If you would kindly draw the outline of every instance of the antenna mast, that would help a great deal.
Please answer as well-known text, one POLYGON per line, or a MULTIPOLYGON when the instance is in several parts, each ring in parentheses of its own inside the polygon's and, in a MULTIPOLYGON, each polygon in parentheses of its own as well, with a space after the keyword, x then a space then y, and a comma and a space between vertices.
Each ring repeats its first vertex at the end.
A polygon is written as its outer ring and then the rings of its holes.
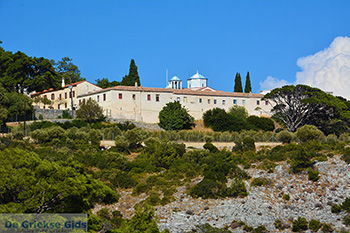
POLYGON ((166 69, 166 86, 168 86, 168 69, 166 69))

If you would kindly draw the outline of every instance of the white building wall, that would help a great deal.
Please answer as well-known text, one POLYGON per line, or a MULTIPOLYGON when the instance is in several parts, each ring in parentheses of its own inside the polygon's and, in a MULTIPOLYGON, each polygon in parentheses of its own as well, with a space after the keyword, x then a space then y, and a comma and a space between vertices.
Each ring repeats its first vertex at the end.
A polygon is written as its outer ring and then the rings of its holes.
POLYGON ((139 91, 113 90, 92 94, 87 96, 79 97, 79 101, 86 99, 91 98, 98 102, 103 109, 106 116, 112 118, 131 120, 150 123, 159 123, 158 116, 160 111, 168 102, 179 101, 182 105, 188 109, 190 114, 197 120, 202 119, 203 113, 214 108, 221 108, 227 111, 234 105, 243 106, 247 109, 249 115, 256 115, 260 116, 264 115, 268 116, 271 108, 270 104, 266 105, 265 101, 261 101, 261 98, 253 97, 242 97, 197 95, 177 94, 171 92, 139 91), (107 96, 105 101, 103 95, 107 96), (157 94, 159 98, 157 102, 157 94), (259 106, 257 103, 259 100, 259 106))

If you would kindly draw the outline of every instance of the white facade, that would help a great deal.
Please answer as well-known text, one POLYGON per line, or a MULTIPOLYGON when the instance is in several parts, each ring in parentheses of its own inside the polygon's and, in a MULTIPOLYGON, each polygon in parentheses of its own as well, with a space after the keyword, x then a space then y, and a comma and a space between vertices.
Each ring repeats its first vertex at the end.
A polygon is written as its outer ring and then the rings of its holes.
POLYGON ((160 111, 168 102, 178 101, 183 105, 196 120, 202 119, 203 113, 216 107, 228 110, 235 105, 244 106, 250 115, 269 116, 271 108, 270 104, 266 101, 262 101, 263 95, 259 94, 245 93, 237 93, 218 91, 179 89, 157 88, 150 88, 126 86, 116 86, 116 87, 100 90, 93 93, 78 96, 78 101, 81 102, 90 98, 98 102, 103 109, 106 116, 110 118, 123 119, 151 123, 158 123, 158 116, 160 111))
POLYGON ((38 106, 43 109, 52 109, 71 110, 73 103, 73 108, 77 109, 78 105, 78 100, 77 96, 94 92, 94 91, 103 89, 87 81, 82 81, 70 84, 65 85, 63 80, 62 82, 62 88, 58 90, 52 89, 45 90, 41 92, 34 93, 30 96, 33 98, 39 97, 46 98, 52 102, 48 105, 41 103, 34 103, 34 105, 38 106))

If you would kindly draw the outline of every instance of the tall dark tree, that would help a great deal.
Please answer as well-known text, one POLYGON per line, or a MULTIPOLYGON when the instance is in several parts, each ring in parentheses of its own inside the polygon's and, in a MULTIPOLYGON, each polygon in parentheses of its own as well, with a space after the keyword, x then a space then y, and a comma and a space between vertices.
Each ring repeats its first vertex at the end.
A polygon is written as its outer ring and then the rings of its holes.
POLYGON ((138 69, 134 60, 133 58, 130 63, 129 74, 123 77, 121 84, 125 86, 134 86, 136 82, 137 83, 139 87, 141 85, 140 80, 140 78, 138 74, 138 69))
POLYGON ((244 92, 247 93, 251 93, 252 91, 250 76, 250 74, 251 73, 247 72, 245 84, 245 87, 244 92))
POLYGON ((240 73, 236 73, 235 79, 234 92, 243 92, 242 83, 240 73))
POLYGON ((81 73, 78 67, 74 64, 73 63, 71 58, 67 57, 63 57, 61 60, 54 63, 55 65, 56 70, 64 79, 67 84, 70 83, 74 83, 80 81, 85 80, 85 79, 81 77, 81 73))

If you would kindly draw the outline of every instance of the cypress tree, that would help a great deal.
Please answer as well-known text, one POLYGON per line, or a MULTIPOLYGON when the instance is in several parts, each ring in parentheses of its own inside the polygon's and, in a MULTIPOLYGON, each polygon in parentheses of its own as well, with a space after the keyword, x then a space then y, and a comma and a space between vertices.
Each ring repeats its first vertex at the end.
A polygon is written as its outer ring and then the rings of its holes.
POLYGON ((129 74, 123 77, 121 84, 125 86, 134 86, 135 84, 136 81, 139 87, 141 85, 140 80, 138 73, 138 69, 134 60, 135 59, 131 59, 129 71, 129 74))
POLYGON ((251 73, 247 72, 245 84, 245 87, 244 92, 247 93, 251 93, 252 91, 251 85, 250 74, 251 73))
POLYGON ((242 83, 240 73, 237 72, 235 78, 234 92, 243 92, 242 83))

